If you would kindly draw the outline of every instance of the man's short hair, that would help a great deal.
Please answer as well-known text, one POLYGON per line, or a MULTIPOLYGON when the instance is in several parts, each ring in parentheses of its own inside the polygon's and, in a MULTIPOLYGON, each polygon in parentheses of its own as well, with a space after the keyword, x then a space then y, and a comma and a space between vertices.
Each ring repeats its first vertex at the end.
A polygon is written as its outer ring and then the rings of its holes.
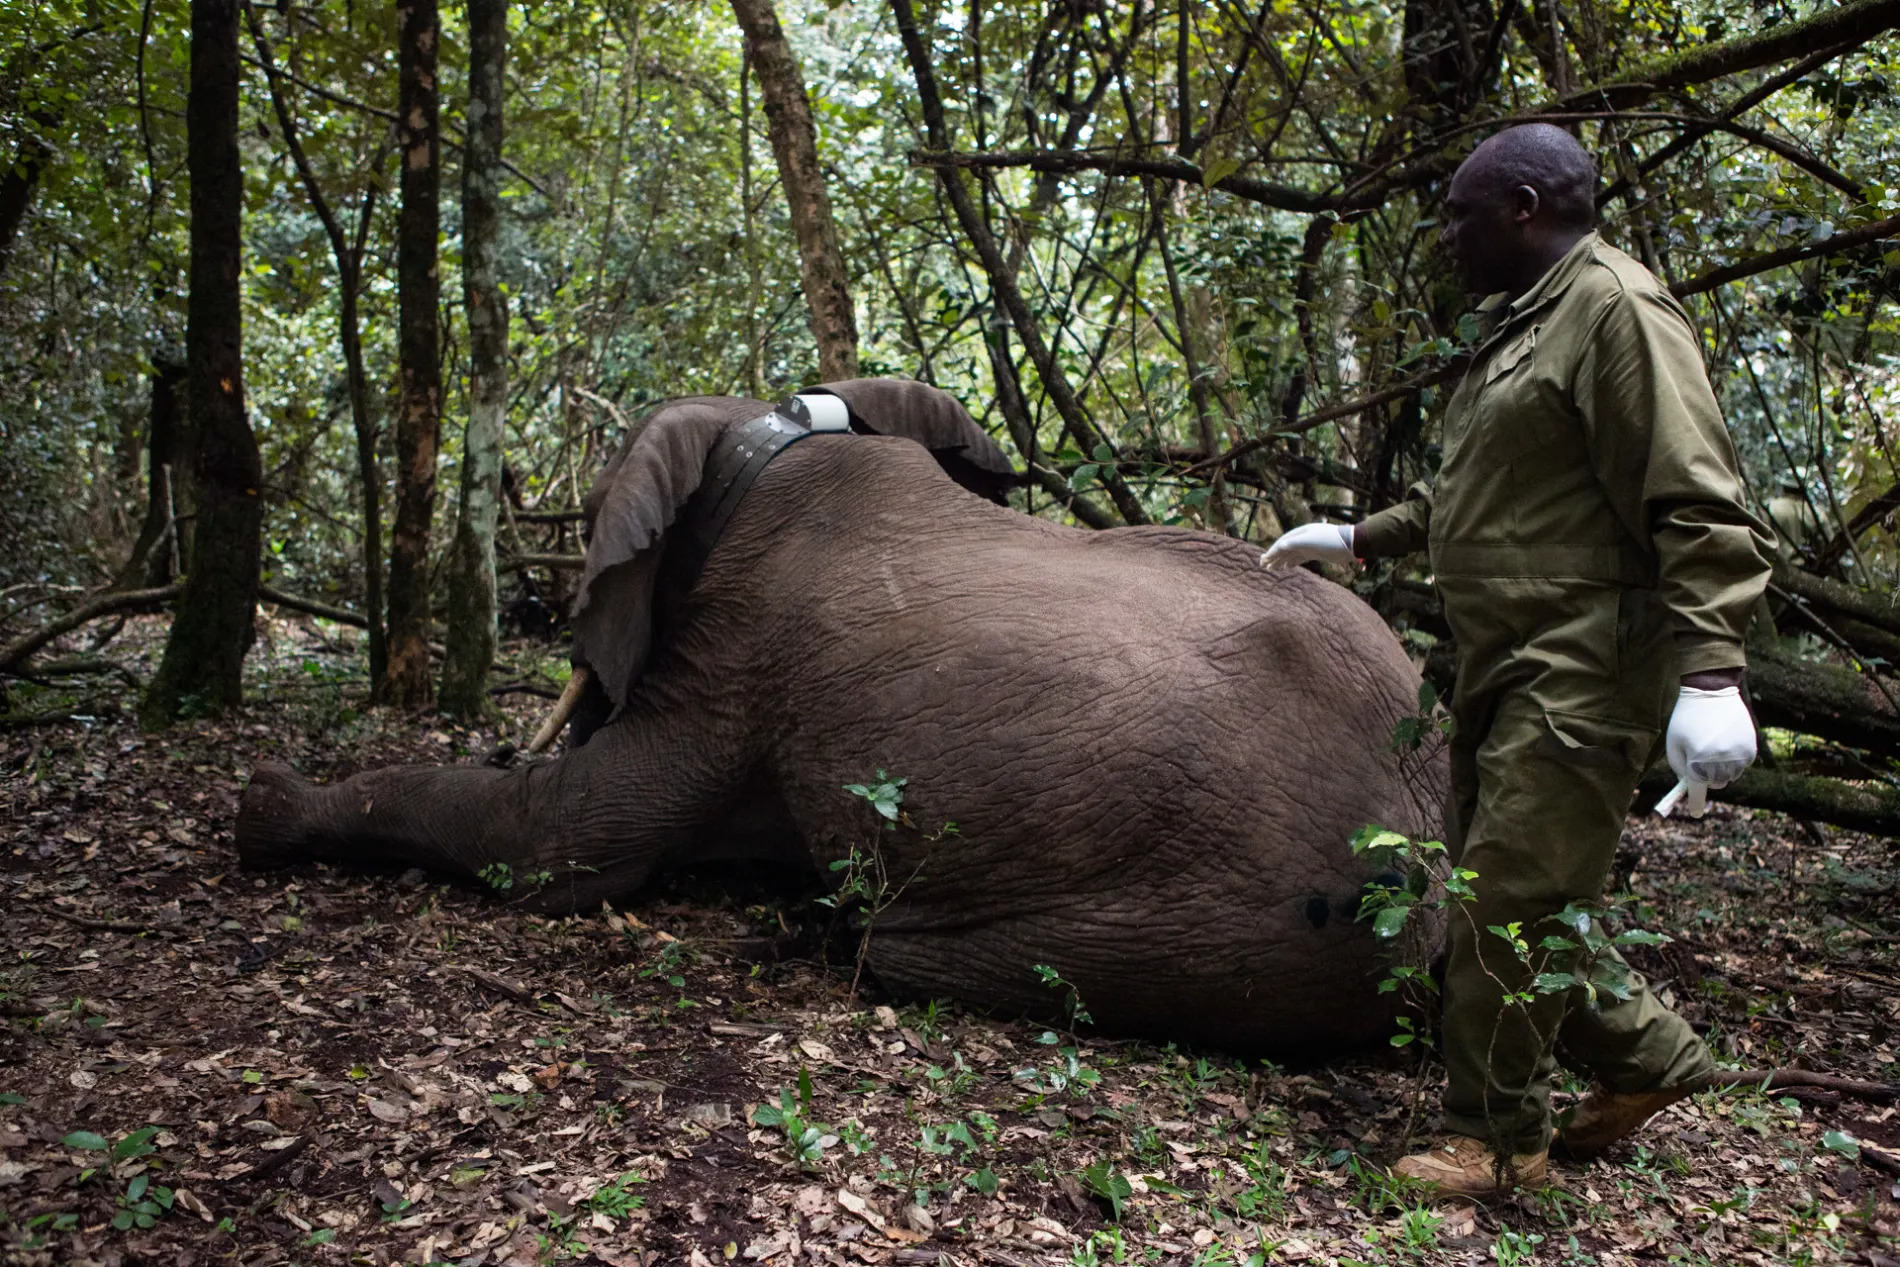
POLYGON ((1569 228, 1590 229, 1596 225, 1595 194, 1599 169, 1589 152, 1569 133, 1550 123, 1530 123, 1509 128, 1484 141, 1466 162, 1479 163, 1477 174, 1487 192, 1500 196, 1524 184, 1536 190, 1543 205, 1557 222, 1569 228))

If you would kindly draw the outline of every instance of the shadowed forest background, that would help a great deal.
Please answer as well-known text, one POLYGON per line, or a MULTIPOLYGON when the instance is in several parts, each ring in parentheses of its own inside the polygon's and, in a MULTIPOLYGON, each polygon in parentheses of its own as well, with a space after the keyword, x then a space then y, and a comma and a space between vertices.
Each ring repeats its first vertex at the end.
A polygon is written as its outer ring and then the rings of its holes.
MULTIPOLYGON (((557 632, 575 576, 580 498, 630 420, 659 400, 696 393, 760 396, 856 374, 914 376, 956 393, 1018 460, 1024 510, 1087 525, 1182 523, 1267 543, 1290 523, 1362 517, 1433 474, 1438 416, 1476 327, 1434 244, 1437 200, 1457 159, 1500 120, 1536 115, 1572 125, 1602 160, 1604 233, 1670 282, 1697 322, 1758 506, 1778 529, 1786 562, 1759 625, 1755 695, 1765 723, 1822 740, 1753 775, 1739 798, 1855 826, 1898 827, 1886 761, 1900 730, 1887 673, 1900 643, 1889 519, 1900 498, 1890 421, 1897 192, 1891 180, 1895 5, 1715 8, 1418 2, 1400 6, 812 6, 536 6, 186 5, 7 5, 0 79, 12 165, 0 187, 0 468, 5 474, 0 670, 26 672, 46 641, 28 636, 110 586, 105 615, 174 606, 171 660, 140 681, 148 725, 237 702, 254 597, 361 628, 357 671, 379 700, 484 717, 496 613, 518 631, 557 632), (1807 776, 1860 775, 1858 790, 1807 776)), ((1444 630, 1421 574, 1401 568, 1353 580, 1426 658, 1444 630)), ((107 668, 98 656, 53 656, 67 674, 107 668)))
MULTIPOLYGON (((1900 503, 1900 0, 1778 4, 1572 0, 852 3, 412 3, 0 0, 0 764, 17 830, 6 865, 16 915, 67 848, 108 886, 97 813, 120 810, 206 892, 244 760, 278 742, 324 769, 518 744, 566 677, 561 638, 581 559, 580 500, 632 421, 663 399, 703 393, 760 397, 859 375, 914 377, 954 393, 1016 462, 1020 510, 1088 528, 1174 523, 1266 544, 1295 523, 1358 520, 1434 474, 1442 411, 1478 328, 1435 243, 1439 200, 1460 158, 1502 122, 1537 117, 1572 127, 1601 162, 1603 234, 1667 281, 1694 321, 1757 508, 1778 534, 1780 562, 1751 634, 1749 682, 1765 756, 1709 824, 1647 840, 1680 863, 1670 909, 1726 911, 1787 853, 1773 938, 1747 917, 1651 968, 1694 993, 1714 963, 1815 991, 1766 960, 1832 954, 1844 929, 1867 936, 1817 1051, 1859 1035, 1832 1067, 1892 1080, 1894 836, 1900 835, 1900 563, 1892 523, 1900 503), (185 787, 192 767, 230 781, 195 810, 185 787)), ((563 1249, 592 1210, 601 1261, 681 1261, 731 1244, 769 1262, 844 1215, 803 1185, 792 1240, 751 1253, 741 1213, 678 1208, 640 1252, 606 1235, 640 1223, 578 1177, 551 1206, 537 1193, 502 1233, 456 1231, 458 1260, 563 1249)), ((1773 1251, 1682 1211, 1644 1244, 1679 1261, 1822 1261, 1839 1252, 1894 1262, 1893 1198, 1878 1166, 1790 1215, 1773 1251)), ((998 1261, 1093 1261, 1128 1196, 1040 1144, 1051 1202, 993 1237, 998 1261)), ((0 1205, 42 1186, 0 1222, 18 1251, 111 1260, 113 1204, 66 1224, 49 1161, 0 1164, 0 1205)), ((276 1224, 245 1262, 317 1257, 338 1233, 380 1262, 420 1237, 411 1177, 372 1171, 383 1218, 276 1224)), ((808 1023, 872 1031, 872 1064, 967 1073, 950 1024, 842 1011, 837 982, 818 974, 795 995, 808 1023)), ((1449 691, 1450 647, 1422 559, 1340 576, 1394 626, 1428 678, 1449 691)), ((1122 1052, 1226 1128, 1262 1120, 1263 1077, 1122 1052)), ((5 990, 14 1044, 64 1042, 45 999, 96 1035, 119 1021, 37 978, 26 949, 5 990)), ((42 891, 65 942, 183 937, 178 891, 159 922, 42 891)), ((383 900, 475 929, 485 917, 473 899, 329 879, 344 926, 383 900)), ((1647 1252, 1509 1221, 1460 1232, 1481 1255, 1647 1252)), ((1148 1240, 1209 1264, 1276 1252, 1184 1221, 1148 1240)), ((607 1026, 583 986, 547 998, 503 980, 503 1007, 607 1026)), ((879 1253, 921 1263, 936 1223, 862 1218, 879 1253)), ((718 1141, 747 1095, 730 1070, 708 1081, 697 1138, 718 1141)), ((77 1121, 27 1134, 25 1099, 0 1095, 0 1152, 63 1141, 77 1121)), ((1337 1233, 1373 1256, 1390 1206, 1374 1194, 1337 1233)), ((637 917, 599 934, 647 968, 664 946, 637 917)), ((556 1089, 565 1056, 548 1082, 488 1096, 504 1118, 556 1089)), ((745 973, 711 951, 700 990, 742 991, 745 973)), ((260 1120, 296 1140, 313 1108, 285 1099, 260 1120)), ((306 916, 244 890, 278 940, 306 916)), ((679 994, 674 953, 625 988, 679 994)), ((1290 1109, 1289 1131, 1364 1133, 1290 1109)), ((1086 1138, 1090 1112, 1025 1125, 1086 1138)), ((778 1032, 729 1019, 713 1046, 778 1032)), ((1891 1108, 1859 1134, 1900 1143, 1891 1108)), ((1775 1058, 1808 1051, 1793 1019, 1775 1058)), ((265 1184, 251 1161, 219 1181, 265 1184)), ((1316 1259, 1347 1252, 1301 1231, 1316 1259)), ((1366 1107, 1329 1094, 1321 1115, 1366 1107)))

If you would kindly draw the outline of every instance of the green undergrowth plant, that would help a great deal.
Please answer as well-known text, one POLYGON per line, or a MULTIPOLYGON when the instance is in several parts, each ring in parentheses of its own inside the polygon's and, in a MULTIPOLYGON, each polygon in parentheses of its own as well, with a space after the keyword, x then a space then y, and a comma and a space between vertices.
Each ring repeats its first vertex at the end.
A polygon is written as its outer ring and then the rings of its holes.
POLYGON ((1229 1199, 1235 1214, 1248 1221, 1278 1223, 1284 1221, 1291 1202, 1292 1175, 1272 1156, 1271 1141, 1261 1140, 1251 1152, 1241 1157, 1240 1164, 1246 1175, 1246 1181, 1229 1199))
POLYGON ((1043 985, 1063 993, 1063 1009, 1071 1039, 1076 1039, 1078 1026, 1093 1023, 1093 1018, 1086 1008, 1076 987, 1061 975, 1054 966, 1044 963, 1038 963, 1031 966, 1043 985))
POLYGON ((644 1196, 632 1190, 637 1186, 645 1183, 647 1179, 638 1171, 627 1171, 597 1188, 583 1203, 589 1211, 616 1220, 623 1219, 646 1205, 644 1196))
POLYGON ((856 1001, 876 921, 926 868, 933 847, 959 832, 956 822, 946 821, 933 832, 925 832, 904 809, 907 777, 895 776, 880 768, 868 782, 844 785, 844 790, 870 806, 880 823, 868 841, 851 843, 847 855, 828 864, 839 880, 831 893, 817 899, 819 904, 840 913, 852 912, 859 922, 859 939, 848 999, 856 1001), (895 860, 887 846, 901 835, 919 850, 916 865, 901 877, 894 873, 895 860))
POLYGON ((990 1155, 1000 1135, 1000 1124, 988 1114, 977 1109, 960 1118, 944 1122, 922 1124, 911 1151, 911 1165, 903 1168, 888 1153, 880 1155, 880 1179, 907 1190, 915 1206, 928 1207, 933 1197, 945 1196, 961 1186, 987 1196, 995 1194, 1002 1183, 991 1166, 990 1155))
POLYGON ((1078 1041, 1073 1041, 1075 1027, 1092 1021, 1077 988, 1064 978, 1056 968, 1047 964, 1037 964, 1032 967, 1045 986, 1063 992, 1065 1013, 1069 1022, 1071 1044, 1062 1045, 1062 1036, 1053 1030, 1045 1030, 1036 1038, 1039 1044, 1057 1048, 1054 1058, 1046 1064, 1018 1068, 1011 1073, 1012 1081, 1032 1093, 1026 1108, 1038 1107, 1049 1098, 1059 1096, 1076 1100, 1084 1099, 1101 1082, 1101 1073, 1082 1060, 1078 1041))
MULTIPOLYGON (((1631 970, 1619 951, 1630 946, 1660 946, 1671 939, 1662 934, 1620 924, 1626 922, 1615 901, 1608 907, 1575 900, 1528 930, 1521 921, 1487 925, 1480 934, 1503 944, 1519 968, 1522 984, 1507 983, 1496 971, 1484 970, 1498 988, 1501 1007, 1492 1034, 1492 1046, 1514 1012, 1525 1017, 1545 997, 1562 996, 1562 1007, 1602 1007, 1606 1000, 1631 1000, 1631 970)), ((1376 937, 1395 946, 1420 912, 1443 912, 1451 919, 1465 919, 1475 934, 1476 871, 1452 865, 1443 842, 1419 841, 1377 824, 1365 826, 1351 838, 1350 847, 1382 873, 1400 876, 1398 882, 1374 882, 1365 887, 1358 918, 1371 921, 1376 937)), ((1418 1046, 1421 1076, 1434 1042, 1428 1030, 1418 1024, 1439 989, 1427 970, 1404 954, 1395 954, 1377 989, 1383 994, 1398 993, 1408 1013, 1397 1016, 1393 1047, 1418 1046)), ((1544 1035, 1543 1056, 1551 1055, 1562 1025, 1562 1012, 1555 1020, 1534 1029, 1544 1035)), ((1422 1108, 1423 1076, 1411 1121, 1422 1108)))
MULTIPOLYGON (((1363 858, 1382 875, 1399 875, 1398 883, 1374 881, 1365 886, 1357 918, 1370 921, 1379 942, 1398 948, 1414 916, 1421 912, 1443 912, 1455 903, 1469 902, 1476 897, 1469 884, 1477 875, 1469 869, 1449 866, 1446 846, 1440 841, 1415 841, 1402 833, 1374 824, 1363 828, 1349 840, 1353 853, 1363 858)), ((1395 1019, 1398 1030, 1389 1040, 1394 1047, 1435 1045, 1428 1028, 1421 1028, 1415 1019, 1426 1014, 1439 989, 1419 954, 1394 953, 1387 971, 1377 988, 1381 994, 1398 994, 1405 1010, 1395 1019)))
POLYGON ((116 1208, 109 1225, 119 1231, 150 1229, 174 1207, 174 1191, 169 1187, 155 1182, 147 1167, 157 1165, 155 1138, 161 1133, 158 1126, 147 1126, 131 1131, 113 1143, 94 1131, 75 1130, 62 1137, 62 1144, 75 1152, 104 1155, 99 1164, 82 1166, 75 1180, 82 1185, 101 1173, 126 1179, 125 1187, 115 1195, 116 1208))
MULTIPOLYGON (((686 995, 687 982, 683 970, 701 957, 685 940, 668 938, 659 942, 659 949, 653 960, 641 968, 638 975, 641 980, 660 980, 679 993, 671 1009, 674 1013, 700 1007, 700 1003, 686 995)), ((664 1022, 666 1011, 663 1007, 655 1010, 654 1019, 664 1022)))
POLYGON ((478 877, 498 894, 512 894, 519 884, 522 890, 521 896, 531 896, 553 880, 552 872, 546 869, 523 871, 518 876, 510 864, 503 862, 494 862, 481 867, 477 873, 478 877))
POLYGON ((1079 1177, 1085 1189, 1108 1207, 1112 1219, 1119 1224, 1122 1217, 1124 1203, 1133 1196, 1133 1186, 1127 1176, 1109 1160, 1103 1159, 1084 1167, 1079 1177))
POLYGON ((840 1137, 832 1128, 812 1117, 814 1094, 813 1085, 808 1068, 801 1066, 796 1089, 780 1089, 776 1103, 764 1103, 753 1110, 752 1120, 755 1125, 781 1130, 790 1157, 803 1168, 813 1168, 822 1160, 826 1150, 839 1142, 840 1137))
POLYGON ((1395 755, 1401 779, 1416 792, 1424 793, 1429 798, 1437 794, 1431 790, 1430 769, 1456 730, 1454 720, 1440 702, 1436 688, 1429 682, 1421 682, 1417 692, 1417 710, 1413 714, 1399 718, 1393 727, 1388 746, 1395 755))

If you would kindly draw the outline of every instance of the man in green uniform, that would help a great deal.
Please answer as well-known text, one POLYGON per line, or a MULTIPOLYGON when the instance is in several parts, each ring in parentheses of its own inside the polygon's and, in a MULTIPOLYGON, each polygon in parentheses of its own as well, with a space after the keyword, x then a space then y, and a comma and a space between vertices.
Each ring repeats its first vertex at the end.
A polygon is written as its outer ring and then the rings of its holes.
MULTIPOLYGON (((1593 233, 1596 166, 1572 136, 1548 124, 1500 132, 1477 148, 1453 176, 1441 240, 1471 292, 1493 296, 1482 309, 1490 327, 1445 415, 1442 467, 1434 487, 1353 527, 1317 524, 1289 531, 1262 560, 1270 566, 1427 551, 1458 650, 1448 841, 1458 865, 1476 872, 1476 899, 1453 912, 1444 996, 1447 1143, 1398 1162, 1395 1172, 1479 1197, 1543 1179, 1551 1136, 1549 1088, 1557 1057, 1597 1080, 1556 1140, 1574 1156, 1600 1151, 1689 1090, 1715 1067, 1701 1040, 1630 971, 1626 998, 1534 993, 1534 973, 1576 967, 1572 956, 1542 948, 1546 935, 1576 933, 1550 920, 1568 904, 1598 901, 1638 779, 1666 729, 1668 757, 1698 810, 1703 792, 1736 779, 1755 755, 1754 723, 1739 695, 1745 625, 1769 575, 1770 539, 1745 506, 1734 450, 1707 380, 1696 333, 1655 276, 1593 233), (1515 924, 1533 963, 1488 928, 1515 924), (1506 992, 1530 992, 1530 1002, 1505 1002, 1506 992)), ((1596 972, 1627 972, 1620 960, 1596 972)))

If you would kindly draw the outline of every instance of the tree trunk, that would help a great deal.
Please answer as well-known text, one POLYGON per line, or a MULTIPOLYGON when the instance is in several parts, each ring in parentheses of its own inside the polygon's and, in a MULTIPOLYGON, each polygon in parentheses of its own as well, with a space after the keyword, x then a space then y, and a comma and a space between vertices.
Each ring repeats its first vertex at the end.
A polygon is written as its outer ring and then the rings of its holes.
POLYGON ((173 344, 155 350, 150 385, 150 407, 146 438, 147 480, 147 502, 143 522, 124 569, 112 587, 116 590, 138 590, 166 586, 173 580, 177 556, 175 510, 171 473, 182 454, 178 389, 187 378, 188 364, 173 344))
POLYGON ((27 113, 22 142, 14 161, 0 178, 0 277, 5 275, 14 243, 28 211, 41 174, 54 152, 43 134, 57 125, 59 116, 44 107, 27 113))
POLYGON ((375 451, 377 428, 371 413, 369 389, 361 342, 359 306, 362 287, 361 273, 367 235, 372 222, 379 176, 367 184, 360 201, 354 240, 347 236, 316 175, 303 146, 295 117, 289 109, 271 49, 255 10, 247 10, 257 50, 286 147, 304 185, 307 197, 329 237, 339 282, 339 340, 346 367, 346 380, 364 502, 364 527, 362 551, 371 689, 380 691, 388 666, 383 610, 381 480, 375 451))
MULTIPOLYGON (((361 234, 347 271, 339 260, 340 281, 339 324, 357 453, 358 474, 363 496, 364 533, 362 551, 365 586, 364 601, 372 692, 380 692, 388 674, 387 632, 384 617, 382 484, 376 450, 379 429, 371 412, 369 384, 361 344, 359 307, 362 243, 361 234)), ((362 219, 366 227, 370 217, 367 202, 362 219)))
POLYGON ((424 708, 432 697, 427 638, 430 612, 429 557, 440 421, 441 389, 438 317, 439 153, 439 108, 436 75, 439 22, 436 0, 406 0, 397 7, 400 25, 399 140, 402 161, 398 251, 400 385, 397 424, 397 498, 389 575, 386 701, 404 708, 424 708))
POLYGON ((190 291, 188 300, 187 377, 197 503, 190 568, 161 664, 142 706, 142 720, 149 726, 165 725, 190 704, 193 711, 213 711, 242 702, 242 662, 252 642, 262 518, 260 454, 246 414, 242 377, 240 279, 243 185, 238 146, 240 62, 237 0, 193 0, 190 83, 187 107, 188 167, 190 178, 190 291))
MULTIPOLYGON (((1223 449, 1212 404, 1204 365, 1197 353, 1195 324, 1190 315, 1169 240, 1166 224, 1167 202, 1158 195, 1152 182, 1144 182, 1172 307, 1191 402, 1196 420, 1203 460, 1217 458, 1223 449)), ((1217 466, 1209 475, 1208 501, 1201 507, 1202 526, 1208 531, 1232 536, 1234 532, 1223 486, 1223 469, 1217 466)), ((1188 121, 1187 89, 1182 87, 1182 120, 1184 127, 1188 121)), ((1186 8, 1181 21, 1186 22, 1186 8)))
POLYGON ((483 718, 496 711, 485 688, 496 645, 497 614, 495 548, 507 387, 507 308, 497 277, 507 0, 468 0, 470 102, 462 172, 464 297, 469 331, 470 381, 458 521, 451 556, 446 643, 440 701, 443 712, 465 719, 483 718))
POLYGON ((858 377, 857 331, 847 273, 816 149, 815 129, 801 71, 786 39, 771 0, 732 0, 732 8, 745 34, 750 59, 759 80, 768 121, 770 138, 785 192, 801 260, 801 277, 810 312, 810 325, 819 348, 821 381, 837 381, 858 377))

